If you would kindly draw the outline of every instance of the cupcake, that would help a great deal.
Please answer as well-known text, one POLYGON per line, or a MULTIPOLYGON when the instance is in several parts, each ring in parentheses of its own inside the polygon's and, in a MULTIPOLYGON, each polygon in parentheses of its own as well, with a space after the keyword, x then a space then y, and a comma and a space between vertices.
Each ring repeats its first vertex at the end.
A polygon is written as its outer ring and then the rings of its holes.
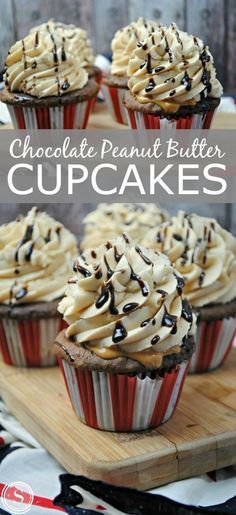
POLYGON ((138 242, 142 240, 147 231, 158 226, 169 218, 167 211, 161 209, 158 205, 154 204, 139 203, 135 204, 131 203, 100 203, 94 211, 90 212, 85 218, 83 222, 84 226, 84 236, 81 245, 81 249, 84 250, 101 244, 120 235, 125 232, 134 240, 138 242))
POLYGON ((56 23, 51 21, 41 26, 38 31, 33 30, 22 40, 14 44, 10 49, 6 60, 5 87, 0 93, 0 100, 7 104, 14 127, 21 129, 70 129, 79 128, 83 130, 86 126, 91 108, 99 88, 96 82, 89 77, 84 65, 84 56, 80 59, 78 52, 78 36, 71 37, 71 29, 58 28, 56 23))
POLYGON ((104 76, 102 83, 102 90, 110 113, 116 122, 123 124, 127 124, 127 114, 123 104, 125 92, 128 90, 128 64, 133 52, 136 47, 138 42, 146 38, 148 34, 154 31, 159 26, 154 22, 140 17, 137 21, 130 24, 118 30, 115 34, 111 44, 112 56, 111 73, 104 76))
POLYGON ((177 273, 182 275, 185 283, 183 291, 187 299, 191 304, 197 316, 196 351, 191 361, 190 372, 203 372, 215 369, 223 363, 232 345, 236 330, 236 239, 219 225, 216 220, 199 216, 195 214, 188 215, 181 211, 170 222, 162 224, 157 230, 151 230, 143 240, 143 244, 166 254, 175 268, 177 273))
POLYGON ((125 95, 125 105, 127 109, 130 128, 135 129, 161 129, 167 127, 177 129, 209 129, 211 124, 214 113, 219 104, 223 92, 222 87, 216 76, 213 58, 207 46, 198 38, 180 30, 173 22, 168 28, 160 27, 147 37, 138 43, 128 64, 127 73, 130 77, 128 83, 128 90, 125 95))
POLYGON ((58 300, 63 297, 65 290, 65 283, 71 274, 71 267, 77 253, 76 239, 63 225, 35 207, 30 210, 26 216, 20 216, 13 222, 0 226, 0 349, 3 360, 7 365, 26 366, 47 366, 55 364, 55 358, 51 352, 51 344, 59 330, 63 328, 65 325, 57 310, 58 300))
POLYGON ((76 52, 81 62, 81 66, 85 68, 88 73, 88 77, 94 79, 99 85, 102 78, 102 72, 98 67, 94 65, 95 59, 91 42, 88 37, 87 31, 83 29, 72 24, 68 25, 51 19, 49 22, 41 24, 40 26, 34 27, 30 32, 35 33, 47 30, 47 26, 50 26, 52 32, 56 31, 59 37, 67 37, 70 41, 69 43, 72 47, 74 52, 76 52))
POLYGON ((135 244, 126 234, 79 256, 74 266, 74 275, 69 281, 65 296, 59 304, 59 309, 68 325, 67 329, 58 335, 54 347, 59 360, 73 407, 81 421, 92 427, 112 431, 135 431, 157 426, 168 420, 172 416, 178 401, 187 371, 189 360, 193 351, 194 318, 187 300, 182 297, 182 278, 175 273, 166 256, 135 244))

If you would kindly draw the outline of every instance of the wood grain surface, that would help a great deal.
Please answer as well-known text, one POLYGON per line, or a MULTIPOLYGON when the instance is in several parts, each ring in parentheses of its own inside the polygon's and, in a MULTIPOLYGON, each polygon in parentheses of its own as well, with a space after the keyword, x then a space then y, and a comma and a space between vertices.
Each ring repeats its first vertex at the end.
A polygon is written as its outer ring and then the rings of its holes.
POLYGON ((197 475, 231 465, 236 463, 236 351, 232 350, 225 365, 214 372, 202 375, 188 376, 179 405, 172 419, 162 426, 156 429, 139 433, 110 433, 92 429, 80 422, 72 410, 59 368, 43 369, 19 369, 0 364, 0 393, 10 409, 23 425, 68 471, 76 474, 80 473, 95 479, 100 479, 115 484, 147 489, 173 481, 197 475))

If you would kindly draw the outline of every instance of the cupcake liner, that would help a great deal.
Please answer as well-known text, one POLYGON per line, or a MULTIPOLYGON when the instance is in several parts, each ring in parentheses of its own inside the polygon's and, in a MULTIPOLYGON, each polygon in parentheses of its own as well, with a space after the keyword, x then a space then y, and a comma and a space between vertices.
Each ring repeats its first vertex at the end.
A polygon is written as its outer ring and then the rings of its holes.
POLYGON ((185 362, 169 373, 165 374, 163 378, 158 377, 153 379, 147 375, 143 376, 138 375, 132 376, 77 369, 73 367, 63 359, 59 359, 59 362, 73 409, 81 421, 89 426, 98 429, 112 431, 137 431, 155 427, 167 421, 173 414, 177 405, 187 372, 189 363, 185 362))
POLYGON ((106 85, 103 82, 102 87, 102 91, 105 98, 106 104, 109 111, 112 117, 116 122, 121 124, 128 125, 127 111, 124 105, 124 98, 127 88, 120 88, 106 85))
POLYGON ((197 330, 195 339, 196 341, 196 351, 192 356, 189 369, 190 373, 197 373, 210 371, 215 369, 223 363, 227 356, 232 346, 236 331, 236 318, 231 318, 215 321, 201 321, 197 325, 197 330))
POLYGON ((69 104, 62 106, 37 108, 29 107, 22 107, 10 105, 7 105, 13 125, 15 129, 85 129, 87 125, 90 112, 94 104, 95 98, 91 98, 91 99, 77 103, 69 104))
POLYGON ((33 320, 19 320, 7 318, 0 319, 0 351, 3 360, 5 364, 23 367, 43 367, 56 365, 57 361, 51 352, 51 345, 56 335, 65 325, 63 320, 59 318, 53 318, 33 320))
POLYGON ((184 118, 172 119, 162 118, 155 115, 140 112, 127 109, 128 119, 128 123, 131 129, 156 129, 161 130, 166 129, 171 130, 182 129, 210 129, 214 115, 214 111, 210 111, 206 113, 202 114, 197 114, 184 118))

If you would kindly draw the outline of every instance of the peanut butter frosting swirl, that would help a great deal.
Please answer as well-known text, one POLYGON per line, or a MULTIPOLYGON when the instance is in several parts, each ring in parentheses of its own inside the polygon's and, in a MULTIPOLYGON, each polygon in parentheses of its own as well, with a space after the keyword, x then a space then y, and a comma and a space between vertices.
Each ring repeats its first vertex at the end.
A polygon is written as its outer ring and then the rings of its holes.
POLYGON ((83 29, 72 24, 65 24, 61 22, 58 22, 52 19, 48 22, 40 25, 36 27, 32 28, 30 32, 35 33, 47 30, 47 24, 51 27, 52 32, 57 32, 58 36, 63 37, 69 40, 68 44, 70 43, 73 52, 76 52, 79 57, 81 62, 81 66, 85 67, 94 64, 95 59, 91 42, 88 36, 87 31, 83 29))
POLYGON ((155 204, 135 203, 102 203, 97 206, 97 209, 89 213, 84 220, 84 237, 81 243, 81 248, 85 249, 100 245, 105 241, 121 235, 124 231, 133 239, 138 242, 142 239, 147 231, 154 227, 156 227, 169 218, 168 213, 155 204))
POLYGON ((137 45, 138 41, 143 40, 158 27, 157 23, 147 19, 139 17, 137 21, 130 24, 120 29, 116 32, 112 41, 111 47, 113 55, 112 56, 111 73, 115 75, 123 76, 127 76, 128 63, 137 45))
POLYGON ((157 230, 153 229, 144 237, 143 244, 154 249, 165 253, 171 261, 177 272, 183 275, 185 283, 184 294, 190 303, 195 307, 199 307, 213 303, 226 303, 236 298, 236 238, 220 226, 215 219, 206 218, 193 214, 188 215, 181 210, 177 215, 172 218, 170 222, 162 224, 157 230))
POLYGON ((67 93, 83 88, 86 84, 88 80, 88 74, 84 66, 90 63, 91 57, 91 52, 86 45, 85 35, 72 26, 63 25, 50 20, 49 22, 34 29, 23 39, 16 42, 10 49, 6 61, 5 83, 11 92, 22 92, 39 98, 50 96, 61 96, 67 93))
POLYGON ((180 105, 192 105, 206 97, 220 98, 223 92, 222 87, 216 76, 216 72, 212 55, 208 47, 204 44, 202 40, 178 29, 178 28, 173 22, 168 28, 164 27, 160 27, 151 34, 145 39, 139 42, 129 62, 128 69, 129 80, 128 85, 132 93, 140 103, 153 103, 160 104, 161 108, 163 102, 171 105, 175 105, 177 110, 180 105))
POLYGON ((180 352, 181 346, 192 327, 193 317, 191 309, 188 303, 182 296, 183 278, 175 272, 166 256, 137 245, 125 235, 98 247, 84 252, 76 261, 74 267, 75 274, 69 281, 65 296, 59 304, 59 309, 69 326, 65 334, 79 344, 83 345, 104 359, 109 359, 119 356, 126 356, 153 367, 161 365, 163 355, 175 352, 180 352))
POLYGON ((77 253, 77 246, 75 237, 60 223, 56 221, 48 215, 34 207, 30 210, 26 216, 20 216, 14 221, 1 226, 0 231, 0 303, 15 305, 36 302, 57 300, 62 297, 65 291, 65 284, 70 276, 73 263, 77 253))

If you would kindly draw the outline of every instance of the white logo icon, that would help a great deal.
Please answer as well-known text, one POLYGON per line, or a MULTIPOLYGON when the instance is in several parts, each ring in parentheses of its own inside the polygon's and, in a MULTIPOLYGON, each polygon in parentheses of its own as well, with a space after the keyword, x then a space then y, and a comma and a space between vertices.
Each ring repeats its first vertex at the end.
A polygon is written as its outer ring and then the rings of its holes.
POLYGON ((13 515, 23 514, 28 512, 30 510, 33 503, 34 495, 32 488, 26 483, 20 481, 16 482, 4 486, 2 493, 2 503, 4 508, 9 511, 13 515))

